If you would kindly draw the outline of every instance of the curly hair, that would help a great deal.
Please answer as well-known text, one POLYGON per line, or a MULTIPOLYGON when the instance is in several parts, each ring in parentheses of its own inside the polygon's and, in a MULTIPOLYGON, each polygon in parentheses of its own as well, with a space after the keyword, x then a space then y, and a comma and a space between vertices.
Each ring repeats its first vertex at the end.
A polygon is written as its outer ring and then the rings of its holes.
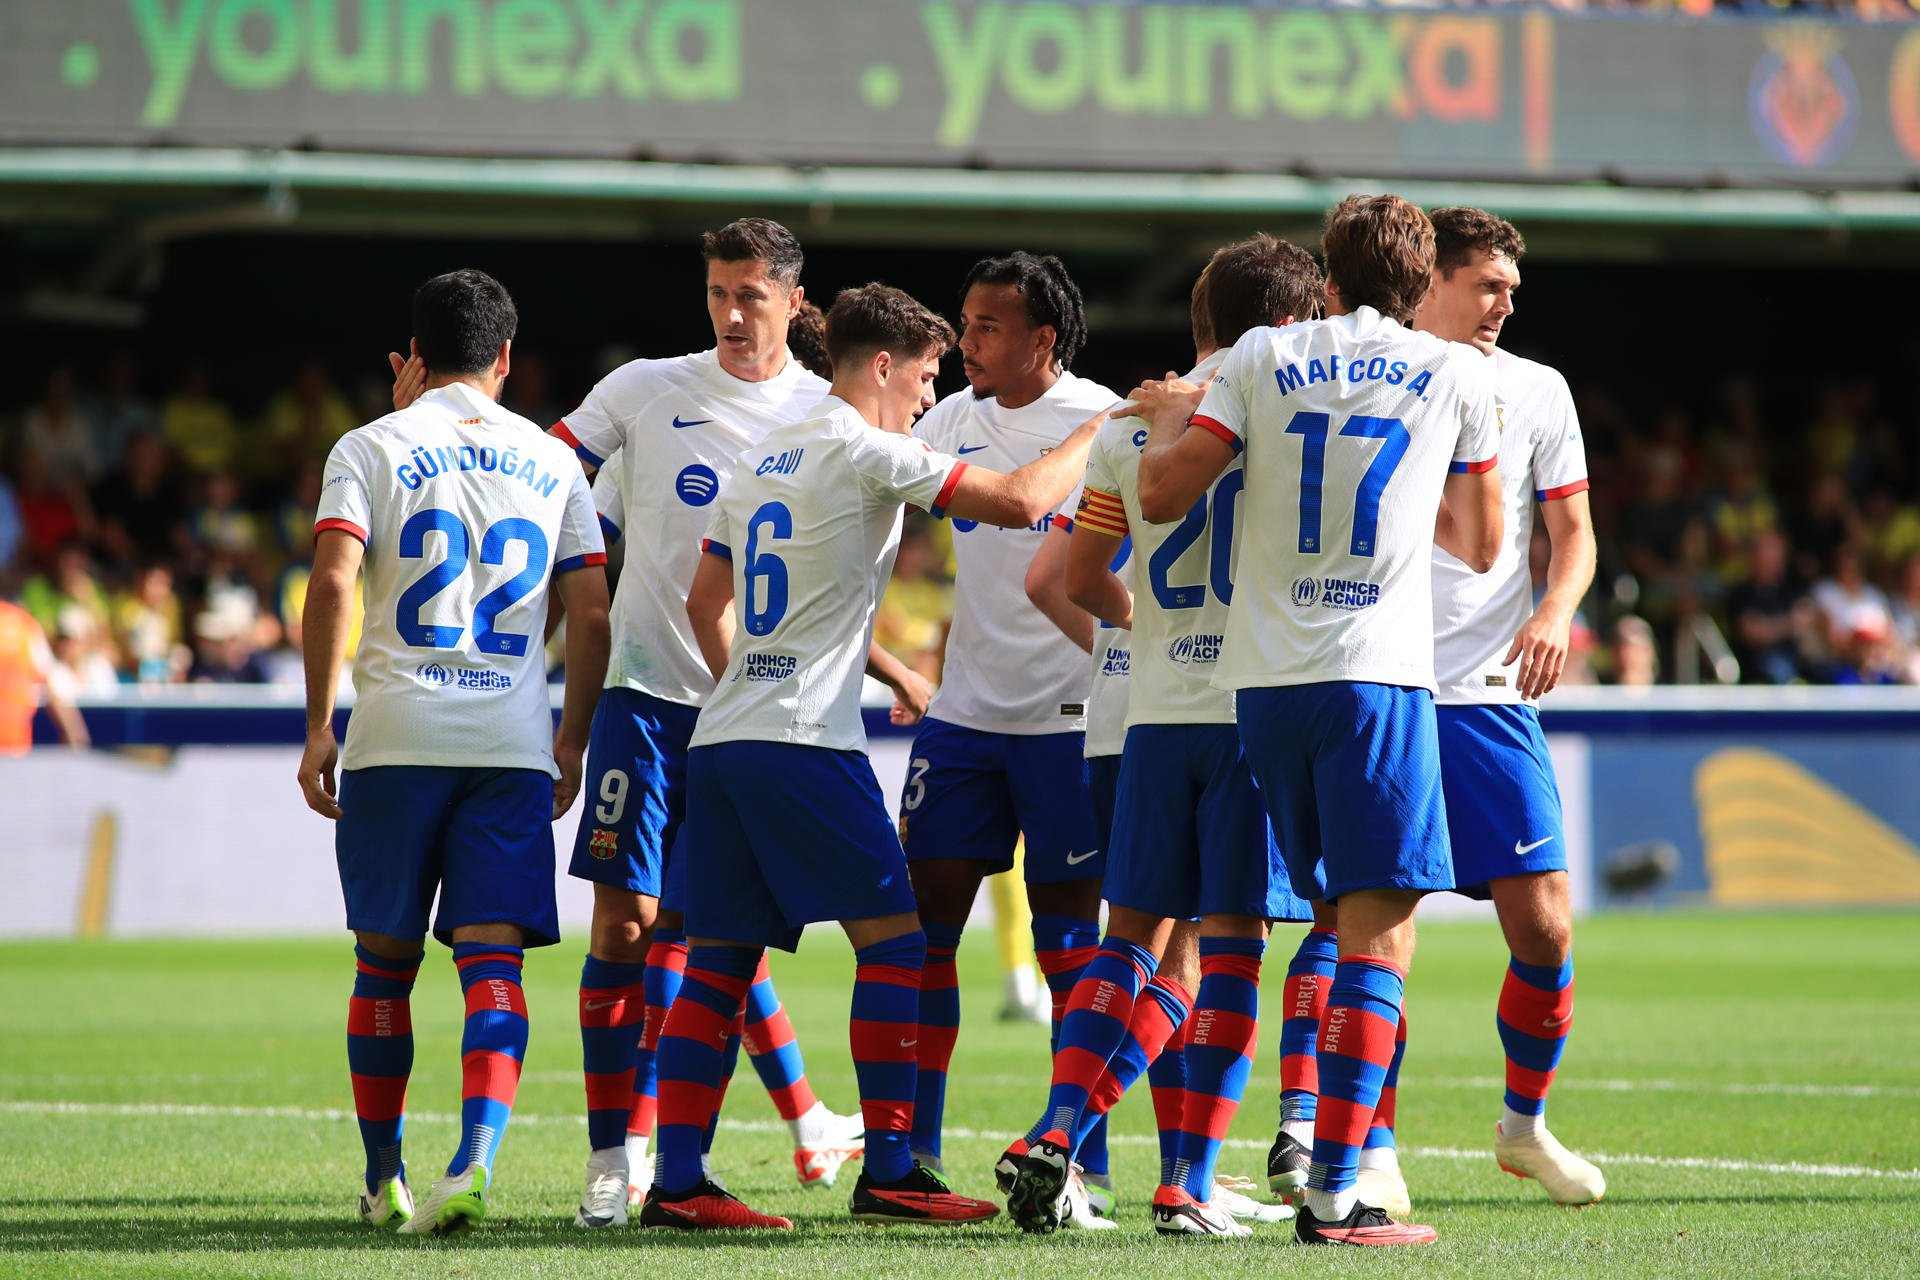
POLYGON ((832 362, 827 350, 826 317, 819 307, 810 301, 804 301, 789 323, 788 346, 795 358, 812 373, 830 381, 832 377, 832 362))
POLYGON ((1083 296, 1058 257, 1017 251, 1005 256, 980 260, 970 270, 961 291, 962 302, 970 289, 979 284, 1012 286, 1024 300, 1028 319, 1034 327, 1050 326, 1055 334, 1053 353, 1055 362, 1066 369, 1085 347, 1087 331, 1083 296))

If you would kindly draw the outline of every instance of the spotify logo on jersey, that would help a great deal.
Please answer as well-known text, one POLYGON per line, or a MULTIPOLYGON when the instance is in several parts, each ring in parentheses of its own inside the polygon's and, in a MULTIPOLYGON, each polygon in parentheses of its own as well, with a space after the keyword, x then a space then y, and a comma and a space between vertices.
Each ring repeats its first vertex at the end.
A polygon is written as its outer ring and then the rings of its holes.
POLYGON ((715 498, 719 489, 719 481, 716 472, 703 464, 696 463, 688 466, 680 472, 675 481, 676 493, 685 504, 695 507, 705 506, 715 498))

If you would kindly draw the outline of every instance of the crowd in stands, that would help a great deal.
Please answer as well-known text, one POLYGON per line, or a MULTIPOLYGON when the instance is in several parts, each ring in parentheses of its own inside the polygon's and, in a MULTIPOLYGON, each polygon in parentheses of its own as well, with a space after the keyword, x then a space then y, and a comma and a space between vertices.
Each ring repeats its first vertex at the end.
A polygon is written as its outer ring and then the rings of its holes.
MULTIPOLYGON (((157 397, 131 357, 117 356, 84 382, 71 367, 51 369, 32 404, 0 421, 0 594, 29 610, 49 637, 61 692, 78 699, 129 684, 301 682, 301 613, 323 462, 339 435, 388 411, 388 381, 378 369, 345 386, 316 360, 292 371, 283 388, 249 411, 212 393, 204 370, 187 368, 157 397)), ((1920 506, 1904 428, 1866 382, 1836 382, 1822 392, 1811 430, 1791 438, 1763 419, 1758 385, 1734 378, 1707 412, 1675 405, 1647 417, 1576 381, 1592 472, 1602 569, 1582 617, 1567 681, 1647 684, 1733 673, 1714 664, 1713 635, 1723 636, 1745 683, 1920 684, 1920 506)), ((944 522, 911 519, 877 629, 880 640, 935 677, 951 602, 951 534, 944 522)), ((507 403, 542 424, 559 416, 537 355, 517 352, 507 403)), ((1536 529, 1535 580, 1545 577, 1546 540, 1536 529)))

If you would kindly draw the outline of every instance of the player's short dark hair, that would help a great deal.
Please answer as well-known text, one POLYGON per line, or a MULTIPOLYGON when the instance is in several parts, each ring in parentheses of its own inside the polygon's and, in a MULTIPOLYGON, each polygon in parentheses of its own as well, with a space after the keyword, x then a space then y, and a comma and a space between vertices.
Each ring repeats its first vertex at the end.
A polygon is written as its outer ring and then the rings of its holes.
POLYGON ((1492 256, 1503 256, 1517 264, 1526 251, 1524 239, 1513 224, 1488 211, 1468 206, 1456 206, 1432 210, 1429 215, 1435 230, 1435 265, 1445 276, 1465 265, 1477 250, 1492 256))
POLYGON ((412 332, 421 357, 428 370, 437 375, 464 375, 491 370, 502 345, 513 338, 517 330, 517 308, 505 287, 487 273, 471 268, 453 271, 429 279, 417 288, 412 300, 412 332))
POLYGON ((830 381, 832 377, 832 362, 827 350, 826 317, 819 307, 810 301, 804 301, 789 323, 787 341, 789 349, 805 368, 816 375, 830 381))
POLYGON ((836 369, 853 356, 865 356, 884 350, 905 358, 947 352, 954 343, 955 333, 947 321, 902 290, 877 282, 840 291, 826 317, 826 351, 836 369))
POLYGON ((1350 195, 1328 213, 1321 244, 1327 273, 1348 310, 1368 305, 1404 325, 1409 323, 1431 286, 1435 252, 1434 224, 1419 207, 1400 197, 1350 195))
POLYGON ((750 217, 736 220, 720 228, 702 233, 702 255, 706 262, 730 262, 757 261, 763 264, 768 275, 790 288, 797 284, 804 264, 804 257, 798 240, 784 225, 766 218, 750 217))
POLYGON ((1008 255, 980 260, 971 268, 961 291, 962 301, 974 285, 1006 285, 1014 287, 1024 300, 1029 323, 1036 327, 1051 326, 1055 331, 1054 358, 1062 368, 1068 368, 1084 347, 1087 333, 1083 295, 1058 257, 1017 251, 1008 255))
POLYGON ((1213 346, 1230 347, 1250 329, 1281 324, 1288 318, 1307 319, 1318 315, 1324 284, 1319 266, 1305 249, 1268 234, 1260 233, 1216 250, 1204 272, 1208 326, 1213 346))

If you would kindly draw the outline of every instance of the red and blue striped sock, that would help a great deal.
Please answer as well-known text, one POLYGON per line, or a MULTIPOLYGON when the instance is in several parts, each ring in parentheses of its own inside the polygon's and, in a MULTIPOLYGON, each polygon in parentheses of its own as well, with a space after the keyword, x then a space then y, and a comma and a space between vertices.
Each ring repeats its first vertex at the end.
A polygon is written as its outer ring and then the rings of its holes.
POLYGON ((717 1111, 728 1041, 762 951, 756 947, 714 945, 691 948, 680 991, 668 1011, 657 1049, 659 1110, 654 1183, 671 1193, 695 1186, 703 1177, 704 1140, 717 1111))
POLYGON ((702 1156, 710 1155, 717 1133, 717 1128, 728 1089, 737 1069, 738 1060, 742 1047, 745 1022, 744 1002, 733 1023, 722 1056, 720 1079, 714 1093, 712 1114, 702 1139, 702 1156))
POLYGON ((1513 958, 1499 998, 1497 1025, 1506 1056, 1505 1112, 1501 1127, 1508 1137, 1528 1135, 1538 1126, 1545 1109, 1547 1095, 1572 1027, 1574 998, 1573 963, 1571 956, 1557 967, 1527 965, 1513 958))
POLYGON ((1339 960, 1317 1049, 1321 1090, 1308 1181, 1309 1207, 1322 1221, 1344 1218, 1352 1209, 1359 1158, 1395 1049, 1400 1010, 1404 995, 1404 975, 1386 960, 1352 955, 1339 960))
MULTIPOLYGON (((1074 1137, 1076 1151, 1090 1131, 1165 1051, 1191 1012, 1192 998, 1178 982, 1158 973, 1144 987, 1143 997, 1135 1000, 1125 1036, 1094 1087, 1074 1137)), ((1184 1066, 1181 1067, 1181 1088, 1184 1092, 1184 1066)))
POLYGON ((1187 1078, 1185 1044, 1191 1021, 1191 1017, 1170 1038, 1158 1056, 1154 1058, 1147 1072, 1158 1137, 1161 1162, 1160 1184, 1174 1186, 1174 1172, 1179 1157, 1187 1078))
POLYGON ((1154 974, 1158 962, 1149 949, 1123 939, 1109 937, 1102 942, 1072 990, 1057 1033, 1047 1108, 1028 1136, 1031 1142, 1050 1132, 1070 1146, 1091 1093, 1126 1038, 1139 991, 1154 974))
POLYGON ((649 1138, 654 1132, 657 1116, 657 1046, 667 1013, 682 983, 688 950, 683 932, 656 929, 648 952, 643 979, 645 1018, 639 1051, 636 1055, 632 1102, 627 1127, 628 1134, 649 1138))
POLYGON ((1406 1047, 1407 1029, 1406 1013, 1403 1006, 1397 1027, 1393 1054, 1385 1076, 1363 1147, 1362 1166, 1368 1166, 1367 1152, 1394 1151, 1396 1147, 1397 1085, 1406 1047))
POLYGON ((466 1015, 462 1040, 462 1144, 446 1171, 450 1177, 477 1163, 490 1173, 513 1106, 529 1036, 528 1016, 521 979, 524 960, 523 948, 501 944, 455 942, 452 951, 465 997, 466 1015))
POLYGON ((850 1023, 850 1040, 865 1127, 865 1164, 869 1178, 886 1184, 905 1177, 914 1169, 910 1144, 918 1079, 917 1057, 922 981, 927 952, 927 935, 917 931, 857 949, 850 1023))
POLYGON ((816 1105, 817 1099, 807 1078, 803 1057, 791 1022, 784 1009, 763 956, 747 996, 743 1040, 754 1067, 782 1119, 792 1124, 816 1105))
POLYGON ((954 1051, 960 1020, 960 1005, 955 958, 962 934, 962 926, 925 923, 926 953, 917 1010, 918 1024, 917 1071, 910 1143, 913 1153, 940 1159, 941 1141, 948 1071, 954 1051))
POLYGON ((1210 1199, 1219 1152, 1245 1088, 1257 1046, 1258 988, 1264 940, 1255 938, 1201 937, 1199 944, 1202 979, 1189 1023, 1184 1056, 1187 1077, 1178 1155, 1173 1181, 1202 1203, 1210 1199))
MULTIPOLYGON (((1099 920, 1048 914, 1034 916, 1031 925, 1037 960, 1048 985, 1052 1003, 1052 1025, 1050 1035, 1050 1052, 1057 1052, 1060 1046, 1060 1028, 1071 995, 1087 964, 1093 959, 1100 942, 1099 920)), ((1104 1172, 1108 1166, 1105 1125, 1100 1125, 1090 1132, 1080 1152, 1089 1172, 1104 1172)))
POLYGON ((631 1115, 636 1069, 646 1011, 643 982, 645 964, 607 962, 589 954, 583 962, 580 982, 579 1013, 590 1147, 595 1151, 623 1146, 631 1115))
POLYGON ((1333 930, 1314 929, 1307 932, 1289 964, 1283 995, 1284 1020, 1280 1032, 1280 1124, 1309 1124, 1316 1118, 1319 1087, 1316 1053, 1317 1039, 1337 961, 1337 935, 1333 930))
POLYGON ((366 1157, 364 1177, 369 1193, 384 1179, 405 1175, 402 1155, 405 1097, 414 1055, 409 998, 423 955, 392 960, 355 945, 356 973, 347 1019, 347 1052, 353 1098, 366 1157))

